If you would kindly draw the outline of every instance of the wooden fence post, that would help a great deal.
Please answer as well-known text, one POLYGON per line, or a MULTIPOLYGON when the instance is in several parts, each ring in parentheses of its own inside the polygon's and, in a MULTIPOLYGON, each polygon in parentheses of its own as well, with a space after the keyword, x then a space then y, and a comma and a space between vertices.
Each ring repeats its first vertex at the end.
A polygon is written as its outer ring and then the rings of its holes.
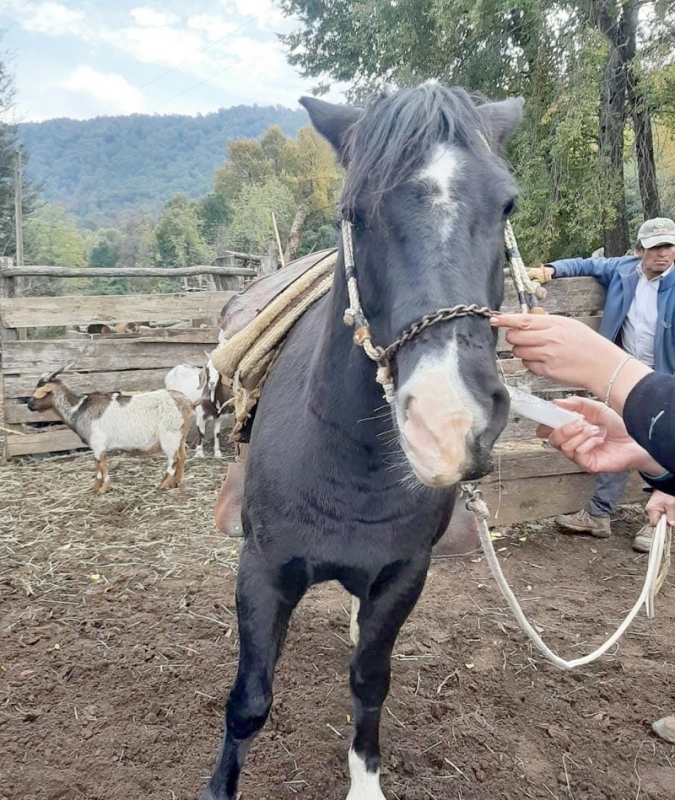
MULTIPOLYGON (((16 329, 5 326, 4 319, 0 313, 0 408, 2 412, 0 416, 3 430, 1 431, 3 446, 3 458, 7 460, 7 442, 10 430, 15 428, 19 431, 20 426, 9 426, 5 420, 5 404, 4 371, 3 367, 5 343, 18 340, 18 334, 16 329)), ((13 297, 15 293, 15 278, 3 275, 0 278, 0 300, 13 297)), ((0 267, 12 267, 12 257, 0 257, 0 267)))
POLYGON ((279 269, 279 263, 277 247, 274 241, 269 241, 267 245, 266 252, 261 258, 260 269, 260 276, 271 274, 279 269))

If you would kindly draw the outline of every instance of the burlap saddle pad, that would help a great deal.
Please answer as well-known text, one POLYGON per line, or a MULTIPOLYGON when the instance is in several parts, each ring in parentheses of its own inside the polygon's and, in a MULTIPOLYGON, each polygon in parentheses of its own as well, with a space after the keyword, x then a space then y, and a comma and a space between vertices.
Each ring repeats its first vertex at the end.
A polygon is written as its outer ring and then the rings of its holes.
POLYGON ((235 424, 229 438, 234 442, 247 442, 255 409, 269 368, 280 351, 290 329, 312 304, 330 290, 338 251, 331 249, 312 254, 289 264, 277 272, 254 281, 242 292, 234 296, 223 309, 220 325, 226 339, 212 354, 212 362, 221 375, 223 383, 232 389, 234 398, 235 424))

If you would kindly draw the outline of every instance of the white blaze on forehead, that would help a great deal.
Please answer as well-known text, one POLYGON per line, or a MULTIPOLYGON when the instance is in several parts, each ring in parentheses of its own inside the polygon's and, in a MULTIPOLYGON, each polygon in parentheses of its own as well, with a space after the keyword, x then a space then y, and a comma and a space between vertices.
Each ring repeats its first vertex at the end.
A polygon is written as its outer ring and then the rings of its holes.
POLYGON ((439 144, 434 148, 430 162, 418 173, 418 178, 431 184, 438 190, 438 194, 433 197, 433 205, 444 205, 448 210, 454 210, 457 205, 457 199, 453 192, 453 187, 462 171, 462 161, 458 149, 446 144, 439 144))
POLYGON ((379 770, 375 772, 367 772, 365 761, 355 752, 353 748, 350 748, 348 760, 351 780, 351 785, 350 790, 347 796, 347 800, 387 800, 381 790, 379 782, 379 770))

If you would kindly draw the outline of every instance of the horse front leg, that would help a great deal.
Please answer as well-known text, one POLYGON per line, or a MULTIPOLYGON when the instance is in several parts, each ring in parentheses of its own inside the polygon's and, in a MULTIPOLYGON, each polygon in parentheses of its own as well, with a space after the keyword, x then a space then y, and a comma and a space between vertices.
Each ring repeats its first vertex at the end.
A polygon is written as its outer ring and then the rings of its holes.
POLYGON ((394 572, 389 566, 371 586, 367 598, 361 601, 358 617, 358 644, 353 655, 350 671, 350 683, 354 706, 354 736, 349 754, 351 786, 346 800, 385 800, 379 781, 380 764, 379 729, 382 706, 390 688, 391 655, 395 641, 401 627, 416 603, 424 586, 429 562, 428 554, 425 558, 397 566, 394 572))
POLYGON ((249 539, 242 549, 237 582, 237 609, 240 643, 238 673, 227 702, 225 735, 218 761, 202 800, 232 800, 236 799, 239 776, 250 745, 265 723, 272 704, 274 671, 281 651, 292 612, 306 590, 306 582, 285 580, 283 575, 272 573, 249 539))

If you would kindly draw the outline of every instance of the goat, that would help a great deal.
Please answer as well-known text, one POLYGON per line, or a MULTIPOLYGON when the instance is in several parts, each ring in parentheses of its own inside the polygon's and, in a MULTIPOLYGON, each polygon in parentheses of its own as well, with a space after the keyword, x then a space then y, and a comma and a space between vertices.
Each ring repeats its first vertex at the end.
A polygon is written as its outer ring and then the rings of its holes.
POLYGON ((42 375, 28 404, 30 411, 41 412, 53 409, 66 425, 76 432, 93 451, 97 466, 97 476, 92 488, 101 495, 111 488, 107 465, 107 453, 113 450, 150 453, 161 449, 168 458, 167 472, 159 488, 170 489, 179 486, 183 476, 185 459, 185 441, 193 416, 191 402, 179 392, 162 390, 125 396, 119 392, 77 395, 58 377, 60 370, 42 375))
POLYGON ((231 404, 232 393, 222 383, 218 372, 209 358, 204 367, 200 368, 185 364, 181 364, 171 369, 165 378, 165 387, 170 390, 182 392, 192 403, 195 408, 195 421, 198 433, 196 457, 204 457, 203 442, 205 438, 207 423, 213 419, 214 435, 214 457, 222 458, 219 438, 220 430, 223 424, 229 422, 230 415, 225 412, 231 404))

